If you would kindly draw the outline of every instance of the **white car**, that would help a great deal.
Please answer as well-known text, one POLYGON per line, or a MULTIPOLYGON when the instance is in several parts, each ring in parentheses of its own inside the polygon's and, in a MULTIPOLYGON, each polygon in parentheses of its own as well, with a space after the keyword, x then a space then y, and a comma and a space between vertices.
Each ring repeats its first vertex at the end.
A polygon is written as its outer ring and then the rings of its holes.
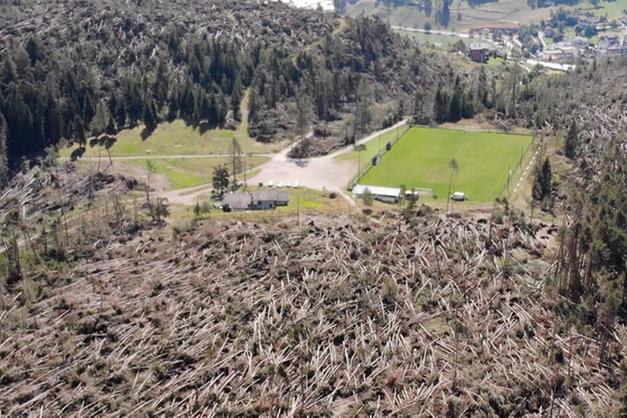
POLYGON ((458 201, 465 201, 466 199, 465 193, 461 192, 455 192, 450 196, 451 200, 458 201))

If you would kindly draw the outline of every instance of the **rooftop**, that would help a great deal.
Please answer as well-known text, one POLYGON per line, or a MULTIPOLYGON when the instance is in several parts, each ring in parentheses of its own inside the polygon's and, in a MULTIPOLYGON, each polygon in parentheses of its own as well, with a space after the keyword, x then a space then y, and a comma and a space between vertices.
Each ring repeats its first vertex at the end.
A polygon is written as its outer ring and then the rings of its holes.
POLYGON ((378 186, 364 185, 358 184, 354 186, 352 191, 354 195, 361 195, 367 190, 374 195, 395 197, 399 197, 401 193, 401 188, 392 188, 388 187, 378 186))

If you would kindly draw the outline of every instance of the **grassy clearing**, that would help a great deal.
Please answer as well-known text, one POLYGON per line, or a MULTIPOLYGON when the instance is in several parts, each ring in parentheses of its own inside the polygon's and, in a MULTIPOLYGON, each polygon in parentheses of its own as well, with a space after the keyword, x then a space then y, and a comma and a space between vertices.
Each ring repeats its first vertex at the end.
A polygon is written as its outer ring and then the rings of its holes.
POLYGON ((487 64, 488 66, 498 68, 507 65, 507 61, 504 59, 500 57, 490 57, 488 60, 487 64))
MULTIPOLYGON (((248 102, 248 93, 246 93, 241 105, 242 121, 236 130, 218 129, 212 129, 204 132, 187 125, 181 120, 177 120, 170 123, 161 123, 148 138, 142 139, 143 126, 127 129, 118 133, 116 142, 111 151, 112 157, 145 156, 165 156, 225 154, 229 153, 233 138, 237 138, 244 153, 271 153, 276 152, 282 148, 285 144, 262 144, 249 137, 247 112, 248 102)), ((107 157, 106 151, 101 147, 87 147, 85 157, 102 157, 105 161, 107 157)), ((61 151, 61 157, 68 157, 74 148, 68 148, 61 151)))
POLYGON ((595 15, 599 16, 603 16, 607 15, 608 18, 619 18, 623 16, 625 10, 627 10, 627 0, 616 0, 614 1, 605 1, 600 3, 598 8, 594 8, 594 7, 589 1, 576 6, 577 7, 585 9, 590 9, 595 15))
MULTIPOLYGON (((248 221, 261 221, 287 215, 295 216, 299 212, 302 220, 308 215, 330 213, 336 214, 340 211, 348 209, 349 207, 348 203, 340 196, 331 199, 328 193, 305 188, 298 188, 296 189, 286 188, 278 190, 288 191, 290 198, 288 206, 283 207, 279 207, 274 210, 233 212, 225 213, 218 209, 212 209, 210 213, 205 216, 210 217, 216 217, 234 219, 240 219, 248 221)), ((177 219, 190 219, 194 218, 193 207, 189 207, 182 209, 177 215, 177 219)), ((256 190, 256 187, 249 187, 248 190, 256 190)))
POLYGON ((438 47, 448 47, 452 45, 461 40, 467 45, 471 43, 471 39, 467 38, 462 38, 458 36, 429 33, 418 32, 401 30, 397 30, 398 33, 411 38, 415 40, 420 43, 426 44, 427 43, 432 44, 438 47))
MULTIPOLYGON (((111 150, 112 157, 139 156, 157 155, 161 156, 178 155, 192 155, 225 154, 229 152, 233 137, 237 138, 245 153, 267 153, 274 152, 280 147, 258 143, 238 130, 213 129, 202 133, 197 129, 187 125, 181 120, 177 120, 171 123, 161 123, 149 138, 144 140, 141 136, 143 126, 121 131, 117 136, 118 140, 111 150)), ((84 156, 95 157, 101 155, 103 159, 107 158, 106 151, 100 147, 88 147, 84 156)), ((64 149, 60 155, 65 156, 70 154, 73 149, 64 149)))
MULTIPOLYGON (((549 18, 552 10, 557 10, 556 7, 531 9, 525 0, 501 0, 493 3, 485 3, 472 8, 468 3, 455 1, 451 7, 451 17, 449 26, 445 30, 454 31, 466 31, 473 27, 500 22, 518 22, 522 24, 536 23, 549 18)), ((416 7, 386 7, 382 2, 377 4, 377 0, 362 0, 354 4, 348 4, 347 9, 349 16, 357 16, 363 13, 367 15, 376 15, 388 21, 393 25, 417 28, 422 28, 427 21, 432 24, 433 29, 444 29, 435 23, 435 13, 428 17, 416 7)))
POLYGON ((381 163, 370 170, 359 182, 363 184, 397 187, 403 185, 409 188, 431 188, 437 197, 445 198, 447 193, 450 173, 449 162, 454 157, 459 165, 459 172, 453 176, 453 191, 464 191, 472 202, 489 202, 496 198, 507 180, 509 169, 515 167, 532 140, 530 136, 485 132, 470 132, 459 130, 436 129, 421 127, 412 127, 388 154, 384 156, 381 163))
POLYGON ((407 30, 394 30, 400 34, 411 38, 422 44, 430 44, 435 46, 435 47, 448 49, 461 40, 466 46, 475 45, 481 45, 489 48, 494 46, 496 44, 477 38, 464 38, 459 36, 436 33, 430 33, 418 32, 407 30))
MULTIPOLYGON (((186 159, 182 158, 162 159, 143 159, 120 161, 119 163, 130 168, 136 168, 147 170, 147 161, 150 161, 155 174, 163 175, 168 181, 171 189, 181 189, 203 185, 211 182, 214 168, 225 163, 228 168, 231 161, 229 158, 215 157, 217 158, 204 158, 186 159)), ((266 157, 255 157, 246 157, 246 167, 253 167, 262 164, 270 159, 266 157)))

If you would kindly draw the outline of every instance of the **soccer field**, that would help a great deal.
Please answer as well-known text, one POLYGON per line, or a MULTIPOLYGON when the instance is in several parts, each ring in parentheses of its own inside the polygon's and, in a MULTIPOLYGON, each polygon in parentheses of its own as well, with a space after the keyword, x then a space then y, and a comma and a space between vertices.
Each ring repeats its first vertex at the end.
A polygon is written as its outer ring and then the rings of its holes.
MULTIPOLYGON (((471 132, 459 130, 437 129, 422 127, 412 127, 382 159, 380 163, 369 171, 359 180, 359 184, 394 187, 404 185, 408 188, 430 188, 439 199, 446 199, 451 171, 448 164, 453 158, 457 161, 459 169, 453 176, 452 192, 463 191, 472 202, 489 202, 495 199, 507 181, 509 169, 514 169, 522 158, 526 161, 531 155, 523 155, 532 141, 532 136, 487 132, 471 132)), ((520 176, 520 169, 512 180, 511 189, 514 189, 516 179, 520 176)))

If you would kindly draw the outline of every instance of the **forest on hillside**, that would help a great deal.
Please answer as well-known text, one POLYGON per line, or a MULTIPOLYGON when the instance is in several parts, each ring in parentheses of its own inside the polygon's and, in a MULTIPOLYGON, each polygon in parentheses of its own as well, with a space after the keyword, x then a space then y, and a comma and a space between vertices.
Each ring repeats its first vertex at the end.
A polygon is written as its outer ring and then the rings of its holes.
POLYGON ((490 76, 484 69, 451 65, 451 57, 422 48, 395 34, 377 18, 350 19, 342 25, 336 15, 295 9, 274 3, 260 5, 255 2, 205 2, 198 4, 189 0, 174 3, 150 2, 35 2, 32 7, 14 6, 16 14, 6 13, 0 35, 5 44, 0 62, 0 140, 0 169, 6 179, 9 169, 17 169, 22 157, 31 157, 60 142, 79 144, 75 157, 95 138, 108 138, 123 129, 144 124, 146 137, 160 122, 179 118, 196 127, 231 127, 240 119, 239 103, 249 89, 249 133, 260 141, 271 141, 289 136, 304 135, 304 131, 313 128, 312 146, 300 150, 305 155, 324 153, 378 127, 388 125, 413 111, 415 92, 440 99, 437 120, 460 120, 495 104, 496 90, 488 92, 490 76), (192 3, 197 10, 188 12, 192 3))

